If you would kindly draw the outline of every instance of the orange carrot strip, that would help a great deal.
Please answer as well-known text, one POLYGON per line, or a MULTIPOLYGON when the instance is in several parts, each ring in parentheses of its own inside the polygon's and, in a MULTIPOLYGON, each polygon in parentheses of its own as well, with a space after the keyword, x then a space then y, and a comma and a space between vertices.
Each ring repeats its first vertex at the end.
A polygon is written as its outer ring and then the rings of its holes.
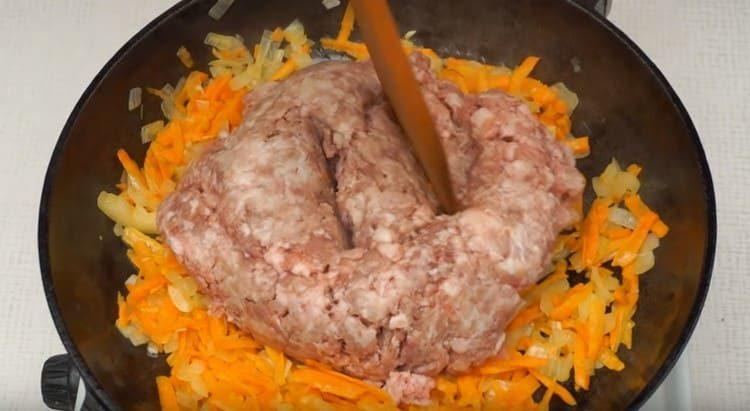
POLYGON ((512 94, 519 94, 521 86, 523 80, 531 73, 538 62, 539 58, 534 56, 530 56, 525 59, 513 72, 510 79, 510 84, 509 89, 512 94))
POLYGON ((177 399, 173 385, 168 377, 161 376, 156 378, 157 387, 159 398, 160 403, 162 411, 179 411, 179 407, 177 399))
POLYGON ((573 354, 574 380, 575 384, 584 389, 589 389, 590 373, 589 361, 586 357, 587 352, 584 338, 580 335, 576 334, 575 338, 573 354))
POLYGON ((553 390, 565 403, 572 406, 576 405, 575 398, 563 387, 558 384, 550 378, 545 376, 539 372, 533 369, 529 369, 529 373, 535 378, 549 389, 553 390))
POLYGON ((616 240, 626 238, 632 234, 632 230, 623 227, 619 227, 613 225, 604 231, 604 235, 611 240, 616 240))
POLYGON ((588 328, 588 336, 589 338, 587 346, 588 348, 587 355, 590 359, 594 359, 598 358, 600 350, 602 346, 604 334, 604 326, 605 304, 598 296, 593 296, 589 309, 588 328))
POLYGON ((635 176, 639 176, 643 168, 639 165, 634 163, 629 165, 626 170, 629 173, 635 176))
POLYGON ((296 63, 292 59, 288 59, 272 76, 270 79, 272 81, 277 81, 285 78, 291 74, 296 68, 296 63))
POLYGON ((626 366, 610 349, 606 348, 601 351, 600 360, 604 366, 615 371, 621 371, 626 366))
POLYGON ((563 302, 558 306, 553 309, 549 316, 549 318, 557 320, 562 320, 570 317, 573 312, 593 291, 593 287, 591 283, 584 284, 578 284, 566 292, 563 298, 563 302))
POLYGON ((618 251, 613 260, 613 264, 616 266, 624 266, 629 264, 635 260, 641 247, 643 244, 651 228, 656 221, 658 221, 658 216, 654 213, 650 211, 638 219, 638 224, 631 235, 626 240, 622 248, 618 251))
POLYGON ((513 320, 509 324, 506 328, 506 331, 512 331, 523 326, 532 322, 543 315, 538 305, 533 305, 526 308, 515 316, 513 320))
POLYGON ((659 220, 655 222, 651 228, 651 230, 658 238, 662 238, 666 236, 669 231, 669 227, 661 220, 659 220))
POLYGON ((599 236, 604 224, 607 220, 609 213, 609 209, 610 201, 603 199, 595 199, 588 214, 583 223, 581 238, 582 242, 582 258, 584 266, 590 266, 594 264, 598 250, 599 236))
POLYGON ((532 368, 538 368, 546 365, 548 361, 547 359, 524 355, 516 358, 506 359, 500 359, 498 358, 489 360, 478 369, 479 373, 484 375, 491 374, 497 374, 521 369, 532 368))
POLYGON ((123 167, 129 175, 137 181, 142 187, 146 187, 146 183, 145 179, 136 163, 134 162, 124 149, 119 149, 117 152, 117 156, 119 160, 123 167))
POLYGON ((573 152, 576 156, 586 156, 590 154, 589 137, 580 137, 570 140, 563 140, 569 148, 570 147, 573 152))
POLYGON ((272 33, 271 36, 271 40, 275 42, 281 42, 284 38, 284 31, 281 27, 277 27, 272 33))
POLYGON ((353 6, 349 1, 345 10, 341 23, 339 32, 337 36, 336 40, 340 42, 348 41, 353 29, 355 19, 353 6))

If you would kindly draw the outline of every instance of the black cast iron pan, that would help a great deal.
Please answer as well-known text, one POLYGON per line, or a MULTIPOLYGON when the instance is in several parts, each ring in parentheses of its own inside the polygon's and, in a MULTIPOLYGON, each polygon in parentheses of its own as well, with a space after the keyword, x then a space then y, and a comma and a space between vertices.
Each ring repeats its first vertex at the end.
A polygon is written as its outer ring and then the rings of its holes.
MULTIPOLYGON (((456 55, 513 65, 532 53, 543 59, 535 74, 545 82, 562 81, 578 93, 581 103, 573 117, 574 133, 592 135, 593 155, 578 164, 589 177, 604 167, 613 156, 625 163, 640 162, 646 171, 642 196, 658 211, 673 230, 657 251, 657 266, 643 278, 632 351, 619 351, 627 366, 621 373, 599 370, 589 391, 575 394, 581 408, 595 410, 638 408, 654 391, 680 355, 696 323, 708 289, 715 248, 716 222, 713 188, 703 149, 688 114, 664 77, 632 41, 595 11, 604 12, 608 2, 600 0, 583 5, 570 0, 470 1, 394 0, 391 5, 402 28, 419 30, 415 40, 446 55, 456 55)), ((191 50, 199 66, 205 67, 210 53, 201 43, 207 32, 238 33, 251 42, 258 39, 263 29, 286 24, 299 17, 312 39, 336 33, 341 11, 328 11, 316 0, 238 0, 220 22, 206 15, 213 1, 184 0, 154 20, 117 52, 87 88, 62 130, 47 171, 40 208, 38 242, 43 283, 51 314, 68 354, 52 358, 46 365, 42 383, 45 401, 53 408, 72 409, 76 399, 86 409, 158 409, 154 376, 168 372, 164 360, 150 358, 143 347, 134 347, 112 326, 117 314, 115 296, 131 269, 119 239, 112 234, 112 224, 96 207, 97 194, 117 181, 122 171, 113 154, 120 146, 141 159, 145 149, 136 136, 143 122, 160 118, 159 105, 146 103, 145 120, 123 107, 129 89, 136 86, 158 86, 186 74, 173 55, 181 44, 191 50)))

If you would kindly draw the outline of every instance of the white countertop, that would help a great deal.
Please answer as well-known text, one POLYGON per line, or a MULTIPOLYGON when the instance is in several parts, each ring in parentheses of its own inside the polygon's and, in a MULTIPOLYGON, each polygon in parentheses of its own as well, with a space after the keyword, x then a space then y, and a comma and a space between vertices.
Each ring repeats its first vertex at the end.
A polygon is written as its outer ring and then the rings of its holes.
MULTIPOLYGON (((36 250, 36 220, 43 177, 53 147, 64 122, 86 86, 112 54, 140 28, 172 4, 174 0, 0 0, 0 270, 3 282, 0 298, 0 409, 43 410, 39 388, 41 364, 48 356, 63 352, 43 297, 36 250)), ((689 379, 685 362, 680 365, 680 382, 691 387, 692 405, 695 410, 745 408, 744 399, 750 396, 750 347, 750 307, 748 303, 750 255, 747 234, 750 230, 749 200, 744 184, 750 177, 750 138, 745 124, 750 113, 750 2, 745 0, 615 0, 610 19, 635 40, 664 72, 688 109, 703 140, 714 178, 718 203, 719 235, 717 257, 709 298, 689 348, 689 379)), ((678 403, 664 404, 657 401, 652 404, 657 409, 677 409, 678 403)))

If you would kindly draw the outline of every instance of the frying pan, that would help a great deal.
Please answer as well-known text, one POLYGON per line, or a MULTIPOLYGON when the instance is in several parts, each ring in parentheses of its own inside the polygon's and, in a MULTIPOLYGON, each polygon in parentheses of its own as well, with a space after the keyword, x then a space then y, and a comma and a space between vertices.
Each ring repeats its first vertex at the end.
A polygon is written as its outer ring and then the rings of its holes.
MULTIPOLYGON (((714 192, 709 170, 696 130, 679 99, 657 68, 631 40, 599 14, 607 10, 607 1, 575 2, 571 0, 465 1, 398 0, 391 3, 402 30, 417 29, 416 40, 442 54, 513 65, 532 53, 543 60, 534 75, 546 82, 561 81, 578 93, 581 102, 573 117, 573 134, 592 136, 593 153, 578 164, 587 177, 596 174, 614 157, 624 163, 637 162, 644 165, 645 175, 641 193, 671 227, 671 233, 658 250, 655 269, 643 276, 632 350, 621 349, 618 353, 628 366, 620 373, 598 370, 589 391, 575 393, 581 408, 596 410, 638 408, 659 385, 681 353, 697 321, 707 293, 715 249, 716 225, 714 192)), ((127 42, 96 76, 75 107, 63 129, 53 153, 42 192, 38 230, 38 245, 44 290, 55 325, 68 353, 48 359, 43 371, 42 386, 44 401, 54 409, 158 409, 154 377, 169 372, 163 358, 150 358, 143 347, 133 347, 113 326, 117 313, 115 296, 132 270, 119 239, 112 233, 112 224, 96 207, 96 196, 102 190, 111 190, 122 172, 113 155, 120 146, 141 160, 146 149, 136 137, 141 124, 160 118, 158 104, 146 97, 144 119, 123 107, 129 89, 138 86, 158 86, 186 74, 173 55, 181 44, 191 50, 199 68, 204 67, 210 56, 202 41, 207 32, 238 33, 251 42, 259 38, 264 28, 276 27, 299 17, 312 39, 336 33, 342 8, 328 11, 316 0, 238 0, 221 20, 215 21, 206 14, 214 1, 184 0, 154 20, 127 42)), ((564 409, 563 403, 553 402, 553 408, 564 409)))

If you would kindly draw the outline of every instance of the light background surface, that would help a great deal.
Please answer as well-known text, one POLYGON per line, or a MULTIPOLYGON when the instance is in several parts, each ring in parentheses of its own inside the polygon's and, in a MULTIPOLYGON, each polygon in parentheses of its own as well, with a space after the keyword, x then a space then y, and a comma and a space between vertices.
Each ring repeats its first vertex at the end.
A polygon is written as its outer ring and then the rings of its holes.
MULTIPOLYGON (((40 368, 45 358, 63 351, 48 312, 41 285, 36 248, 36 219, 42 181, 51 152, 63 124, 87 84, 115 51, 145 24, 171 5, 173 0, 43 0, 30 1, 0 0, 0 277, 0 409, 43 410, 39 388, 40 368)), ((747 118, 750 113, 750 1, 740 0, 615 0, 610 18, 640 45, 664 73, 686 105, 704 142, 717 190, 719 229, 718 251, 709 298, 689 348, 689 366, 681 362, 679 378, 652 405, 661 409, 679 409, 690 403, 690 397, 677 402, 673 395, 692 395, 692 407, 697 410, 745 408, 744 399, 750 397, 750 341, 748 292, 750 288, 748 240, 749 225, 748 196, 744 186, 750 178, 750 138, 747 134, 747 118)))

